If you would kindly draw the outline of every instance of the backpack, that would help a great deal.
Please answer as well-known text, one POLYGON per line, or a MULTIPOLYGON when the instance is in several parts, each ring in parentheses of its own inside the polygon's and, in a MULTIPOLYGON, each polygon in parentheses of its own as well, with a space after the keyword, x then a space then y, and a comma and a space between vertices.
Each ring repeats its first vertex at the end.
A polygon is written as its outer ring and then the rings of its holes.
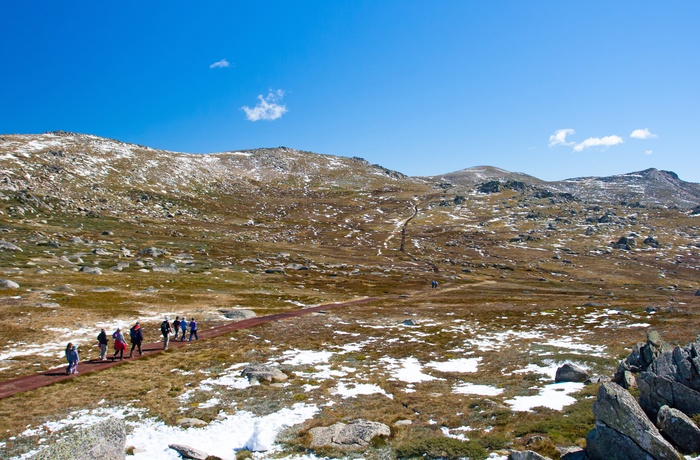
POLYGON ((163 321, 160 327, 162 334, 165 335, 165 334, 170 332, 170 325, 168 321, 163 321))
POLYGON ((132 341, 137 340, 137 335, 136 331, 134 327, 133 326, 130 330, 130 338, 132 341))

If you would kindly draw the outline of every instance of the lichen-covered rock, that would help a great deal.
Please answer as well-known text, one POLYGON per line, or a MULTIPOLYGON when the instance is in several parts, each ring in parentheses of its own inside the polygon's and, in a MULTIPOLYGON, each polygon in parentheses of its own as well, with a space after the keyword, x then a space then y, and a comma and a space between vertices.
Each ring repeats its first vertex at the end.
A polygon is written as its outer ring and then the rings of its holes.
POLYGON ((328 446, 342 450, 363 450, 368 446, 372 439, 378 436, 383 436, 387 437, 391 434, 390 429, 387 425, 377 422, 358 419, 349 424, 339 423, 326 427, 322 427, 312 428, 309 432, 311 435, 311 448, 317 447, 328 446))
POLYGON ((32 457, 31 460, 91 460, 95 459, 110 460, 125 460, 126 433, 125 425, 122 419, 109 419, 71 434, 63 440, 59 441, 32 457))
POLYGON ((5 279, 0 279, 0 289, 16 289, 20 287, 21 286, 17 283, 11 280, 5 279))
POLYGON ((687 454, 700 452, 700 429, 689 417, 679 410, 665 406, 664 405, 659 411, 657 419, 657 425, 663 434, 673 442, 678 447, 680 451, 687 454))
POLYGON ((245 368, 241 371, 241 376, 247 377, 250 382, 258 382, 262 381, 275 382, 283 382, 287 380, 288 376, 276 367, 264 365, 252 365, 245 368))
POLYGON ((593 406, 593 411, 597 424, 602 424, 631 439, 643 450, 655 459, 680 459, 681 457, 669 442, 664 439, 656 427, 646 415, 640 406, 631 394, 617 384, 611 383, 603 383, 599 389, 597 399, 593 406))

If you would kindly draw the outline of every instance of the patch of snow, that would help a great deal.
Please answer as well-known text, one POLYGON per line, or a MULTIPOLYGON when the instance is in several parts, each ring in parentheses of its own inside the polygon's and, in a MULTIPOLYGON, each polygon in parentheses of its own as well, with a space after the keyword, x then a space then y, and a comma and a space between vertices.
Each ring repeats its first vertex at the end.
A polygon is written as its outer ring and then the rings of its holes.
POLYGON ((584 388, 584 383, 568 382, 561 383, 554 383, 539 389, 539 394, 532 396, 517 396, 512 399, 504 401, 509 404, 514 411, 531 411, 533 408, 543 406, 555 410, 561 410, 566 406, 575 403, 576 399, 568 395, 584 388))
POLYGON ((466 394, 488 396, 496 396, 502 393, 504 389, 486 385, 475 384, 469 383, 464 383, 453 387, 453 393, 462 394, 466 394))

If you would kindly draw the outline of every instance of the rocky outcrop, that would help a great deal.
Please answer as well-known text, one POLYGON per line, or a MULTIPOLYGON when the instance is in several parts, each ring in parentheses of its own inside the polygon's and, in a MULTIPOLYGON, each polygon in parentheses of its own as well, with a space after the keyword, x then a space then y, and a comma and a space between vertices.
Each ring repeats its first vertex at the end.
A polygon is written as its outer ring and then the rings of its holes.
POLYGON ((700 430, 696 424, 686 415, 682 412, 676 409, 664 405, 659 411, 657 420, 657 424, 662 433, 668 437, 678 447, 680 451, 687 454, 700 452, 700 430))
MULTIPOLYGON (((680 459, 681 457, 670 443, 666 441, 656 427, 649 419, 632 395, 617 384, 611 383, 603 383, 598 392, 598 398, 593 407, 593 411, 596 421, 596 430, 603 426, 614 431, 616 433, 608 433, 605 428, 601 429, 601 433, 605 432, 604 437, 611 439, 615 437, 620 439, 611 444, 630 444, 623 438, 628 438, 641 449, 645 452, 644 456, 634 458, 644 458, 648 456, 654 459, 680 459)), ((591 436, 593 452, 603 450, 599 447, 595 448, 595 436, 591 436)), ((597 457, 589 453, 590 460, 614 458, 614 456, 602 457, 597 457)), ((599 440, 601 435, 596 436, 599 440)))
POLYGON ((283 382, 288 379, 287 375, 280 370, 278 368, 264 365, 253 365, 245 367, 241 372, 241 376, 247 377, 250 383, 257 383, 261 381, 274 382, 283 382))
POLYGON ((312 428, 309 432, 311 435, 311 448, 327 446, 342 450, 363 450, 368 446, 372 439, 378 436, 383 436, 387 437, 391 434, 390 429, 387 425, 377 422, 358 419, 349 424, 339 423, 326 427, 322 427, 312 428))
POLYGON ((670 349, 662 340, 658 332, 652 330, 647 333, 647 339, 645 343, 639 343, 635 345, 629 356, 620 362, 618 369, 613 379, 613 381, 624 388, 629 388, 635 384, 633 375, 647 370, 658 357, 661 356, 670 349))
POLYGON ((564 382, 585 382, 589 377, 588 373, 583 369, 575 365, 567 363, 557 369, 555 377, 555 383, 564 382))
POLYGON ((653 459, 673 459, 682 458, 679 452, 690 453, 700 451, 700 430, 688 415, 700 414, 700 342, 694 342, 684 347, 678 346, 672 348, 664 344, 657 332, 649 331, 646 344, 637 344, 630 355, 621 362, 615 380, 629 385, 630 378, 637 374, 636 383, 639 389, 639 403, 621 386, 611 383, 601 385, 593 410, 597 426, 588 434, 586 449, 588 457, 592 460, 609 458, 628 459, 644 458, 653 459))
POLYGON ((107 460, 125 460, 126 431, 124 421, 120 419, 109 419, 70 435, 66 438, 52 445, 31 458, 33 460, 56 460, 60 459, 81 460, 91 460, 97 458, 107 460))

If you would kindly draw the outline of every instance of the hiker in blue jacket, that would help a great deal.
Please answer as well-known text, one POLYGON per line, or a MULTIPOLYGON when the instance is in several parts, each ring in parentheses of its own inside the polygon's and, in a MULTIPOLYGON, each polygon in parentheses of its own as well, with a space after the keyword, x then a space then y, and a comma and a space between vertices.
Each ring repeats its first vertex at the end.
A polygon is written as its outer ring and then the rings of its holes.
POLYGON ((189 341, 191 341, 193 337, 197 340, 198 340, 197 329, 197 325, 194 318, 191 318, 191 320, 189 324, 190 332, 189 337, 189 341))

